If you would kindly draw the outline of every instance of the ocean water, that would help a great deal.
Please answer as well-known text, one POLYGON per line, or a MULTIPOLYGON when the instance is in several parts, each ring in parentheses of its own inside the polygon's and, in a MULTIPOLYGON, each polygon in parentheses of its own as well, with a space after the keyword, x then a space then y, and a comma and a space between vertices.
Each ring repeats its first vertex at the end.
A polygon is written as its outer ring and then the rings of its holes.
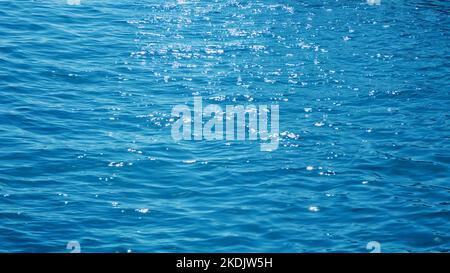
POLYGON ((449 1, 401 0, 382 0, 380 5, 369 5, 365 0, 255 1, 226 0, 222 1, 90 0, 73 1, 57 0, 0 1, 0 252, 71 252, 66 247, 69 241, 77 241, 84 252, 371 252, 366 247, 370 241, 378 241, 382 252, 448 252, 450 248, 450 107, 449 94, 450 72, 450 5, 449 1), (174 141, 171 136, 172 108, 178 104, 192 104, 194 96, 202 96, 204 104, 280 105, 280 148, 271 152, 262 152, 258 141, 174 141))

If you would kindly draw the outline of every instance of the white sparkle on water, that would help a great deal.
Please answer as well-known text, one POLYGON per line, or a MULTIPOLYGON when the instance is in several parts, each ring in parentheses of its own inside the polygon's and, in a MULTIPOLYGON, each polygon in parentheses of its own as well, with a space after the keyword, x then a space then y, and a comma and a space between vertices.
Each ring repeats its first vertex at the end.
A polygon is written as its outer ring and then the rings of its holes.
POLYGON ((80 5, 81 4, 81 0, 67 0, 67 4, 70 5, 80 5))
POLYGON ((381 0, 367 0, 367 4, 370 5, 380 5, 381 4, 381 0))
POLYGON ((147 208, 140 208, 142 209, 137 209, 134 211, 145 214, 149 212, 149 209, 147 208))

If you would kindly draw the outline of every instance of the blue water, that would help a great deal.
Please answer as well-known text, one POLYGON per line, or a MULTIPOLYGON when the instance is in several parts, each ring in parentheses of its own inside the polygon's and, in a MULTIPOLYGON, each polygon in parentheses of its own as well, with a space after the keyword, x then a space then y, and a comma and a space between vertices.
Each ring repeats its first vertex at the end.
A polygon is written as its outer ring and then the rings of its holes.
POLYGON ((70 240, 79 241, 82 252, 368 252, 367 242, 380 242, 382 252, 448 252, 450 248, 450 100, 450 5, 448 1, 382 0, 380 5, 368 5, 365 0, 257 1, 183 1, 81 0, 81 5, 68 5, 65 0, 0 1, 0 252, 70 252, 65 247, 70 240), (280 148, 272 152, 262 152, 258 141, 174 141, 171 136, 171 108, 177 104, 191 104, 194 96, 202 96, 205 104, 278 104, 280 108, 280 148))

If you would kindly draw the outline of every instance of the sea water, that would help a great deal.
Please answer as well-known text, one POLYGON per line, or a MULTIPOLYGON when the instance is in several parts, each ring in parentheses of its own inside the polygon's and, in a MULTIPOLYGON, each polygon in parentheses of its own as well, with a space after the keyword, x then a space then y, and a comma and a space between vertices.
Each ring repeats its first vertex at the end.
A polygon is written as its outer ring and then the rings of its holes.
POLYGON ((392 0, 375 1, 358 0, 302 1, 236 0, 196 1, 24 0, 0 2, 0 252, 69 252, 72 247, 83 252, 329 252, 369 252, 368 246, 381 246, 381 252, 449 252, 450 154, 449 84, 450 80, 450 5, 448 1, 392 0), (204 140, 178 141, 171 138, 171 128, 176 121, 170 113, 175 105, 185 104, 191 107, 194 96, 201 96, 205 105, 277 105, 279 109, 279 147, 271 152, 261 151, 259 141, 204 140))

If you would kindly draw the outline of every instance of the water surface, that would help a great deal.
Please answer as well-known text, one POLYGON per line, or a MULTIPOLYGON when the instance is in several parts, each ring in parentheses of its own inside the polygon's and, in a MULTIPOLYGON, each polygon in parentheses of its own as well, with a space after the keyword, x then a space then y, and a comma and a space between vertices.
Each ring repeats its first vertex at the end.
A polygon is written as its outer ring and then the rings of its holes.
POLYGON ((69 5, 64 0, 0 1, 0 252, 66 252, 67 241, 78 240, 83 252, 329 252, 367 252, 366 243, 378 240, 384 252, 448 252, 450 248, 449 204, 450 182, 450 124, 449 107, 450 5, 447 1, 383 0, 380 5, 369 5, 364 1, 261 1, 131 1, 82 0, 80 5, 69 5), (170 134, 172 106, 192 102, 194 96, 202 96, 205 104, 278 104, 280 108, 280 148, 270 153, 261 152, 259 142, 213 141, 173 141, 170 134))

